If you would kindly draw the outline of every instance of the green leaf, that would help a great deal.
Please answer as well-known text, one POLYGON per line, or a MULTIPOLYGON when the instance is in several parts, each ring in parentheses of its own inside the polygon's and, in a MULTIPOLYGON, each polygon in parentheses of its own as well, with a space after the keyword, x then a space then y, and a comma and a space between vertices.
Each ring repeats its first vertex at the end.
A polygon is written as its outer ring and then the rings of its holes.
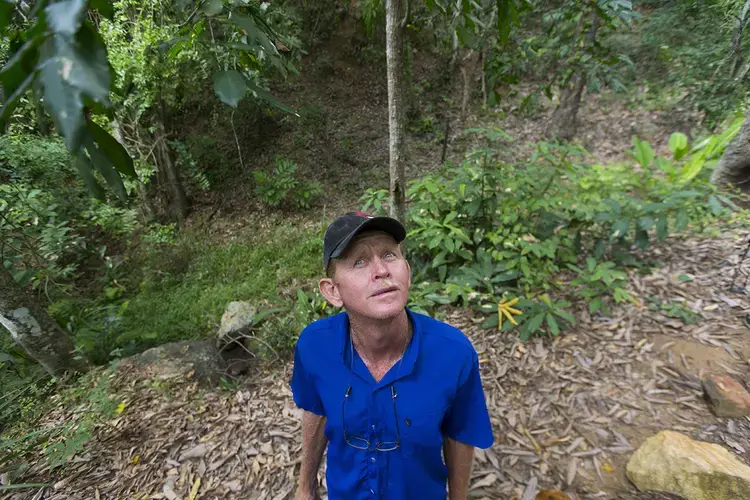
POLYGON ((44 85, 44 103, 55 123, 60 133, 65 139, 66 145, 69 151, 76 152, 80 146, 84 123, 82 111, 83 107, 83 101, 80 89, 71 86, 62 76, 65 69, 70 67, 64 61, 54 56, 44 64, 41 74, 41 78, 44 85))
POLYGON ((107 19, 112 20, 114 16, 114 8, 112 0, 90 0, 90 8, 94 9, 98 11, 100 15, 107 19))
POLYGON ((497 21, 498 39, 502 45, 506 45, 508 41, 513 23, 518 24, 518 14, 514 0, 497 0, 497 21))
POLYGON ((682 209, 677 212, 675 226, 675 231, 680 232, 688 226, 689 220, 689 215, 686 209, 682 209))
POLYGON ((668 221, 666 216, 663 215, 657 219, 656 226, 656 231, 657 237, 660 241, 664 241, 668 235, 668 221))
POLYGON ((223 5, 222 0, 205 0, 201 6, 201 10, 205 15, 209 16, 213 16, 217 15, 221 13, 223 9, 223 5))
POLYGON ((15 3, 7 0, 0 0, 0 32, 4 32, 9 24, 11 16, 11 14, 13 11, 15 3))
POLYGON ((291 108, 283 104, 270 94, 256 85, 256 84, 250 81, 247 82, 248 87, 252 90, 262 99, 263 99, 273 106, 281 110, 289 113, 298 116, 296 112, 291 108))
POLYGON ((626 219, 621 219, 614 224, 612 228, 611 239, 612 240, 625 236, 627 233, 630 225, 630 221, 626 219))
POLYGON ((569 313, 568 312, 557 309, 552 311, 553 313, 554 314, 566 321, 572 325, 575 324, 575 317, 569 313))
POLYGON ((120 176, 106 155, 98 149, 90 137, 86 141, 86 149, 95 168, 99 171, 113 191, 121 201, 127 202, 127 194, 124 185, 120 176))
POLYGON ((106 197, 103 189, 94 176, 94 169, 89 159, 82 150, 80 151, 77 156, 76 166, 89 192, 97 199, 101 201, 104 201, 106 197))
POLYGON ((97 124, 89 119, 87 126, 89 132, 98 146, 102 153, 104 153, 112 164, 121 174, 129 176, 133 178, 137 178, 137 174, 134 168, 133 160, 123 146, 113 137, 97 124))
POLYGON ((654 152, 649 143, 645 141, 641 141, 636 137, 634 137, 634 144, 635 148, 634 155, 635 159, 640 163, 643 168, 646 168, 650 165, 654 158, 654 152))
POLYGON ((558 325, 557 322, 552 314, 547 314, 546 317, 546 321, 548 326, 549 326, 551 333, 555 336, 559 335, 560 330, 558 325))
POLYGON ((443 225, 449 224, 449 223, 455 219, 458 214, 454 210, 447 215, 443 221, 443 225))
POLYGON ((694 280, 695 279, 691 276, 686 274, 681 274, 678 276, 678 280, 681 282, 689 282, 694 280))
POLYGON ((81 26, 82 21, 86 8, 87 0, 66 0, 49 5, 45 9, 47 24, 53 32, 64 37, 71 38, 77 33, 81 26))
POLYGON ((635 235, 635 244, 643 251, 647 250, 649 243, 649 236, 648 232, 644 229, 638 228, 635 235))
POLYGON ((688 139, 686 135, 680 132, 674 132, 670 137, 669 142, 669 146, 670 150, 673 154, 675 160, 680 160, 685 154, 688 150, 688 139))
POLYGON ((528 327, 527 327, 531 333, 532 332, 537 331, 540 327, 545 317, 545 313, 540 313, 542 314, 538 314, 529 320, 528 327))
POLYGON ((708 198, 708 203, 712 213, 715 216, 719 216, 723 212, 723 208, 720 202, 716 196, 713 195, 708 198))
POLYGON ((248 90, 248 86, 244 77, 238 72, 234 70, 216 72, 213 77, 214 89, 220 100, 233 108, 237 108, 239 103, 246 95, 248 90))
POLYGON ((644 216, 638 219, 638 223, 637 225, 641 228, 645 230, 647 230, 653 227, 655 223, 654 219, 652 217, 648 216, 644 216))
POLYGON ((481 327, 483 329, 487 329, 495 327, 499 326, 498 325, 498 316, 499 315, 495 314, 486 319, 482 324, 481 327))

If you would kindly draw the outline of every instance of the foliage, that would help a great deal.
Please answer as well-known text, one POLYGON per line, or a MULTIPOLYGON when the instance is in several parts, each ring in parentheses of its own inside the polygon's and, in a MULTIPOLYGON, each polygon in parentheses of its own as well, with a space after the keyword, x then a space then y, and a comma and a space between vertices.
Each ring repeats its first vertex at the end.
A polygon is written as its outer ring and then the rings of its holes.
POLYGON ((271 207, 278 207, 284 205, 292 205, 298 209, 310 209, 312 205, 323 193, 321 184, 316 181, 307 181, 299 178, 297 174, 297 165, 287 158, 277 157, 275 161, 275 166, 271 175, 259 170, 253 173, 257 184, 255 192, 264 204, 271 207))
MULTIPOLYGON (((437 281, 441 286, 421 288, 416 294, 420 306, 431 310, 446 302, 467 306, 493 314, 490 318, 498 326, 497 305, 505 295, 526 298, 518 304, 523 338, 541 332, 556 334, 574 319, 565 310, 570 303, 546 298, 548 292, 584 300, 592 313, 609 314, 608 302, 631 299, 626 286, 626 267, 645 265, 642 252, 671 233, 684 231, 690 226, 698 228, 734 208, 731 197, 720 193, 707 181, 713 161, 733 135, 734 123, 727 132, 689 145, 685 137, 677 135, 670 140, 674 152, 672 158, 658 157, 649 144, 636 138, 631 154, 638 164, 585 165, 583 151, 575 147, 541 143, 526 165, 510 165, 501 160, 493 147, 472 151, 461 166, 449 167, 411 183, 408 192, 409 257, 415 272, 415 283, 437 281), (560 278, 572 271, 574 276, 566 282, 560 278)), ((366 207, 384 209, 384 192, 371 190, 362 198, 366 207)), ((504 135, 485 130, 482 135, 505 141, 504 135)))
POLYGON ((50 284, 62 284, 74 277, 82 263, 105 259, 107 251, 106 242, 115 243, 133 231, 137 225, 133 211, 95 200, 89 198, 77 175, 61 140, 29 136, 7 136, 0 139, 0 259, 6 267, 11 268, 16 278, 23 285, 31 282, 34 287, 42 286, 47 291, 50 284))
POLYGON ((632 64, 619 63, 618 71, 640 84, 638 92, 645 92, 655 100, 660 92, 668 92, 672 97, 674 112, 695 108, 704 114, 706 126, 717 127, 729 112, 737 108, 748 96, 746 80, 733 76, 731 70, 731 48, 732 30, 744 2, 720 1, 701 4, 687 0, 678 0, 667 2, 649 2, 648 13, 635 20, 633 32, 616 34, 603 42, 610 50, 623 55, 622 61, 632 61, 632 64))

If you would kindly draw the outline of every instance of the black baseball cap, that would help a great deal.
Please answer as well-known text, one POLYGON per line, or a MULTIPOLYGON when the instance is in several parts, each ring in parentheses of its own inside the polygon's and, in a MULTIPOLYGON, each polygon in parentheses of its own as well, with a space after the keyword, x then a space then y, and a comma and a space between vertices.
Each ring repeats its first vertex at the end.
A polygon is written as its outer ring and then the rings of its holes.
POLYGON ((399 243, 405 239, 406 231, 404 227, 398 220, 383 216, 376 216, 362 212, 350 212, 341 216, 328 226, 324 240, 324 269, 327 269, 331 259, 338 257, 344 252, 351 241, 355 236, 365 230, 380 230, 389 234, 399 243))

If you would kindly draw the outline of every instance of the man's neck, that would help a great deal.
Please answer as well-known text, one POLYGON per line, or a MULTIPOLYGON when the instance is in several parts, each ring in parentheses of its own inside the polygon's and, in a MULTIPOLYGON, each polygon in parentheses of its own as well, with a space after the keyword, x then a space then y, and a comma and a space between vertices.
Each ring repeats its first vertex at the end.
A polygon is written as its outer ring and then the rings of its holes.
POLYGON ((373 320, 349 314, 350 328, 353 344, 357 351, 362 357, 375 362, 401 357, 411 337, 411 325, 405 310, 396 316, 385 320, 373 320))

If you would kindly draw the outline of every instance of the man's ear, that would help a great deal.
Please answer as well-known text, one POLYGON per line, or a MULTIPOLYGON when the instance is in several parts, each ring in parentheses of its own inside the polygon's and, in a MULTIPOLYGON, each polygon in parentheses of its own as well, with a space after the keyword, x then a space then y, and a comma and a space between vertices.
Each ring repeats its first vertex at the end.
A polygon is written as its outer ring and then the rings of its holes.
POLYGON ((324 278, 319 281, 319 289, 320 293, 324 296, 328 303, 336 307, 343 307, 343 302, 341 299, 338 288, 332 279, 328 278, 324 278))

